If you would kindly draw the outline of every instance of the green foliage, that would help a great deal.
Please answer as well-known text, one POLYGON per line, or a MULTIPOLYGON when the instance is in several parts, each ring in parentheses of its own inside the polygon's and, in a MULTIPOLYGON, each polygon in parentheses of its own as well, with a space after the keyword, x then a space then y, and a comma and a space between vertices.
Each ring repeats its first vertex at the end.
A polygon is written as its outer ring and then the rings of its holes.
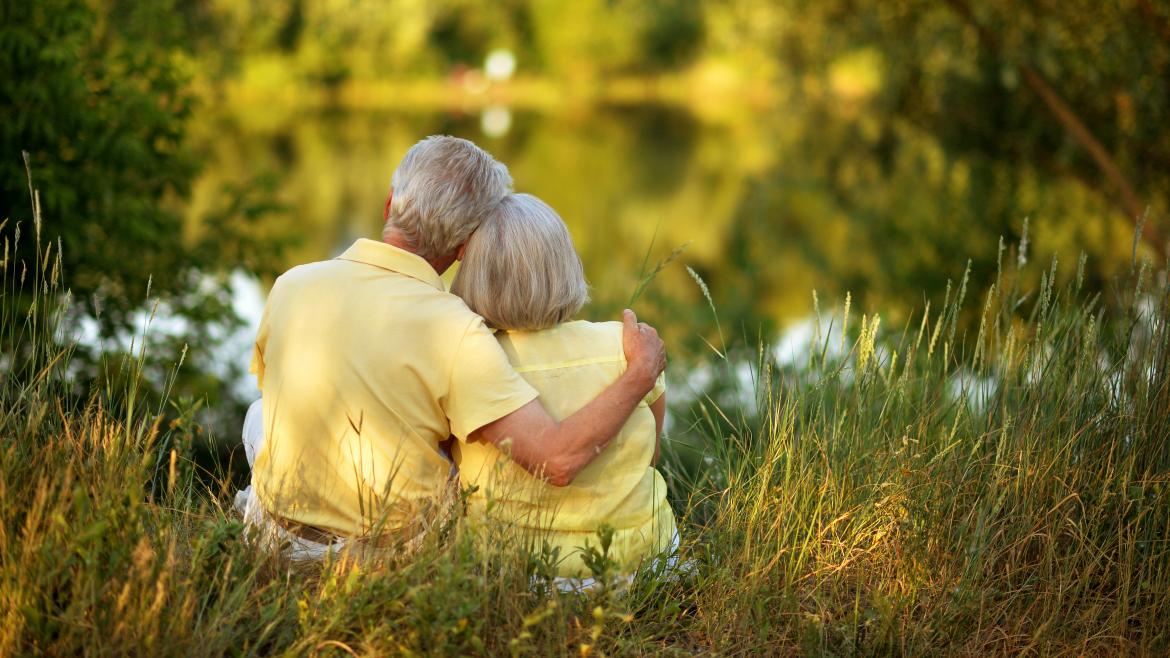
MULTIPOLYGON (((85 399, 91 392, 116 390, 138 375, 125 372, 110 354, 120 349, 134 351, 131 341, 148 317, 160 312, 172 329, 156 335, 142 367, 148 374, 146 391, 161 408, 164 384, 182 395, 210 400, 213 406, 227 412, 230 400, 221 398, 221 381, 210 374, 211 352, 226 329, 238 321, 231 306, 227 274, 231 270, 270 272, 278 241, 265 244, 255 239, 255 220, 276 208, 270 199, 271 180, 235 180, 202 219, 202 233, 191 239, 183 208, 199 161, 186 142, 186 126, 195 109, 190 80, 189 30, 200 20, 187 4, 55 0, 35 3, 5 3, 0 9, 0 105, 5 106, 5 119, 0 126, 0 217, 13 233, 21 226, 25 238, 8 242, 14 262, 53 264, 69 277, 59 284, 71 290, 70 319, 56 340, 78 331, 77 320, 95 321, 95 337, 81 345, 66 344, 74 356, 73 386, 63 392, 85 399), (45 192, 32 204, 25 164, 45 192), (194 363, 175 378, 166 374, 183 357, 194 363)), ((32 285, 11 289, 10 311, 36 303, 32 285)), ((0 352, 11 356, 18 343, 4 340, 0 352)))
MULTIPOLYGON (((53 220, 42 228, 45 244, 59 238, 74 247, 60 254, 74 295, 100 321, 104 334, 128 329, 149 290, 172 304, 174 315, 223 315, 212 308, 214 294, 197 293, 199 280, 225 264, 261 266, 263 257, 239 258, 251 247, 246 226, 269 208, 257 183, 238 182, 209 218, 209 227, 196 245, 184 240, 183 206, 199 163, 184 138, 194 103, 182 46, 186 28, 176 8, 166 3, 109 2, 98 5, 72 0, 5 4, 0 35, 0 102, 7 110, 0 132, 0 216, 30 228, 32 211, 21 153, 27 151, 35 180, 46 192, 40 199, 42 211, 53 220)), ((21 243, 18 257, 32 262, 32 239, 21 243)))
POLYGON ((639 44, 640 51, 637 61, 636 70, 675 70, 691 63, 701 51, 704 25, 701 3, 684 0, 651 0, 631 3, 635 8, 635 15, 640 24, 639 34, 634 38, 639 44))
POLYGON ((517 0, 490 3, 483 0, 449 0, 433 3, 398 1, 389 4, 375 0, 306 3, 301 0, 263 0, 259 2, 226 2, 209 5, 221 39, 198 49, 212 77, 236 75, 242 66, 259 65, 265 58, 280 58, 293 80, 331 86, 350 81, 368 82, 419 74, 444 75, 461 67, 478 67, 489 50, 501 47, 516 51, 527 74, 594 78, 597 74, 661 71, 689 64, 701 51, 705 18, 700 3, 675 0, 634 1, 592 0, 570 3, 517 0))
MULTIPOLYGON (((935 3, 908 0, 896 2, 795 2, 800 18, 782 31, 782 60, 798 70, 822 72, 838 90, 830 102, 864 100, 860 108, 877 121, 869 129, 868 147, 888 169, 898 155, 898 134, 907 124, 934 136, 947 154, 970 167, 971 197, 957 207, 969 210, 960 224, 992 240, 1020 222, 1018 213, 1064 181, 1081 181, 1098 192, 1133 223, 1151 206, 1160 225, 1168 210, 1165 190, 1170 189, 1170 141, 1159 127, 1170 120, 1170 11, 1147 0, 1109 4, 1076 2, 969 2, 962 0, 935 3), (873 89, 858 88, 849 68, 859 54, 867 57, 878 83, 873 89)), ((1152 250, 1166 257, 1165 231, 1147 225, 1152 250)), ((841 198, 855 200, 847 189, 841 198)))
MULTIPOLYGON (((28 151, 38 181, 46 191, 40 205, 54 223, 44 227, 46 243, 58 236, 75 247, 61 255, 77 299, 99 298, 105 327, 126 326, 129 314, 145 295, 148 280, 153 276, 155 291, 175 292, 186 288, 196 266, 178 246, 182 230, 178 208, 165 209, 166 196, 186 194, 196 161, 183 147, 183 126, 191 111, 191 98, 172 49, 146 36, 147 23, 161 30, 160 38, 166 39, 167 11, 155 3, 126 5, 124 16, 99 17, 86 2, 65 0, 41 3, 5 3, 0 39, 2 70, 0 74, 0 101, 7 109, 0 136, 0 215, 29 227, 31 216, 21 151, 28 151)), ((23 242, 22 250, 33 246, 32 240, 23 242)))

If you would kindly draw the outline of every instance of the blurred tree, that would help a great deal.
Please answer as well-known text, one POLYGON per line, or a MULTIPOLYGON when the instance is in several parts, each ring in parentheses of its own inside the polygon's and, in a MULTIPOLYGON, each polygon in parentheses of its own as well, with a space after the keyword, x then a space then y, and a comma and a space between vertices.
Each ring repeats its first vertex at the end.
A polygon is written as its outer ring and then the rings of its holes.
POLYGON ((579 79, 589 79, 615 73, 648 73, 679 68, 687 64, 701 52, 703 29, 700 3, 681 0, 586 0, 570 3, 530 0, 529 9, 533 22, 535 47, 544 65, 544 72, 579 79))
MULTIPOLYGON (((130 313, 143 302, 148 277, 155 276, 155 290, 168 293, 185 285, 192 266, 177 247, 181 229, 179 213, 167 209, 166 198, 185 194, 197 163, 182 145, 184 123, 191 111, 191 99, 183 88, 184 77, 168 49, 143 36, 144 28, 157 21, 164 41, 169 12, 153 3, 136 8, 127 4, 102 19, 82 0, 49 0, 35 3, 4 3, 0 11, 0 102, 5 108, 5 119, 0 125, 0 216, 28 224, 32 214, 20 151, 28 151, 47 220, 46 239, 60 235, 66 244, 64 265, 75 296, 82 300, 100 299, 104 327, 124 326, 130 313)), ((30 240, 21 247, 34 248, 30 240)))
POLYGON ((1170 135, 1162 128, 1170 119, 1170 7, 1140 0, 1110 3, 1034 0, 1029 2, 949 0, 944 4, 915 0, 888 2, 796 2, 801 19, 781 36, 781 54, 791 63, 827 72, 842 55, 868 46, 878 52, 882 83, 867 107, 892 119, 882 129, 892 132, 896 120, 906 120, 936 136, 949 154, 1038 171, 1049 182, 1071 177, 1100 192, 1132 223, 1151 206, 1153 222, 1146 225, 1145 236, 1149 244, 1165 257, 1165 235, 1154 225, 1164 223, 1170 179, 1170 135))
MULTIPOLYGON (((1019 24, 1015 13, 993 6, 985 18, 976 14, 966 0, 947 0, 950 6, 977 35, 985 55, 1001 63, 1010 80, 1015 72, 1047 114, 1080 151, 1068 157, 1078 176, 1091 180, 1090 165, 1120 209, 1135 221, 1147 211, 1137 186, 1164 191, 1170 159, 1170 140, 1162 129, 1152 129, 1149 121, 1161 126, 1170 115, 1170 43, 1159 44, 1158 36, 1169 22, 1146 0, 1131 5, 1090 3, 1036 3, 1027 19, 1049 38, 1035 41, 1018 30, 1004 31, 1019 24), (1051 79, 1060 79, 1065 92, 1055 86, 1051 79)), ((1146 235, 1157 248, 1164 249, 1159 232, 1151 225, 1146 235)))
MULTIPOLYGON (((277 243, 261 244, 251 237, 254 220, 271 209, 263 183, 242 181, 225 190, 217 206, 207 214, 199 241, 185 242, 182 212, 199 161, 184 142, 187 122, 192 115, 193 97, 187 87, 192 27, 208 17, 196 2, 134 2, 129 0, 0 2, 0 106, 5 114, 0 126, 0 219, 9 219, 8 232, 23 224, 24 236, 16 246, 15 260, 35 261, 38 247, 32 236, 32 209, 21 151, 27 152, 35 186, 39 189, 44 225, 40 229, 42 244, 62 240, 64 276, 79 315, 95 321, 107 354, 125 348, 155 300, 166 319, 147 367, 161 371, 151 381, 160 388, 170 379, 173 393, 220 402, 225 391, 212 373, 211 350, 226 328, 238 321, 232 309, 227 276, 232 269, 265 270, 273 267, 277 243), (176 379, 166 373, 185 352, 189 364, 176 379)), ((102 365, 96 338, 83 345, 74 365, 80 395, 105 388, 108 376, 123 377, 102 365)))
MULTIPOLYGON (((851 289, 860 305, 893 309, 923 294, 941 299, 948 278, 957 281, 973 258, 972 289, 981 289, 994 279, 1001 235, 1009 248, 1022 240, 1023 218, 1031 216, 1030 241, 1044 260, 1057 253, 1069 277, 1081 249, 1090 252, 1087 286, 1100 290, 1128 260, 1136 217, 1151 208, 1143 234, 1149 251, 1165 253, 1165 227, 1170 195, 1170 142, 1161 126, 1170 120, 1170 43, 1165 37, 1170 8, 1138 0, 1123 3, 987 2, 896 0, 889 2, 797 0, 773 6, 772 51, 784 73, 777 85, 784 98, 782 156, 741 201, 735 224, 753 236, 752 250, 762 284, 755 294, 769 297, 785 286, 782 263, 768 254, 791 250, 819 269, 831 299, 851 289)), ((711 16, 736 16, 740 2, 725 0, 707 8, 711 16)), ((728 287, 720 271, 708 281, 721 294, 728 287)), ((729 247, 723 258, 732 262, 741 255, 729 247)))
MULTIPOLYGON (((197 245, 184 244, 181 209, 199 162, 183 141, 193 102, 178 44, 183 44, 184 24, 166 3, 110 2, 98 12, 84 0, 49 0, 35 3, 3 3, 0 27, 0 103, 7 109, 0 130, 0 216, 29 225, 31 210, 21 151, 28 151, 46 222, 45 239, 63 238, 64 264, 75 299, 90 306, 106 333, 129 328, 129 320, 145 299, 148 279, 153 293, 169 300, 184 300, 182 312, 196 313, 201 300, 189 298, 198 278, 223 266, 228 249, 234 260, 247 245, 247 220, 260 211, 247 183, 238 187, 208 220, 214 226, 197 245)), ((242 264, 260 267, 268 263, 261 255, 249 256, 242 264)), ((24 241, 21 249, 34 249, 33 241, 24 241)), ((17 257, 32 258, 25 250, 17 257)))
POLYGON ((639 35, 637 39, 640 46, 639 69, 652 71, 675 70, 691 63, 702 51, 704 34, 702 4, 691 0, 642 0, 633 3, 639 18, 639 35))
POLYGON ((705 22, 701 3, 684 0, 584 0, 568 3, 539 0, 446 0, 438 3, 419 0, 323 0, 307 3, 302 0, 190 0, 184 15, 188 23, 196 27, 206 14, 215 17, 214 42, 200 42, 200 59, 212 76, 235 75, 241 68, 275 59, 298 79, 311 84, 338 84, 350 80, 370 82, 405 74, 445 75, 456 67, 479 67, 490 48, 512 48, 528 72, 588 79, 611 73, 644 73, 675 69, 688 64, 702 52, 705 22))

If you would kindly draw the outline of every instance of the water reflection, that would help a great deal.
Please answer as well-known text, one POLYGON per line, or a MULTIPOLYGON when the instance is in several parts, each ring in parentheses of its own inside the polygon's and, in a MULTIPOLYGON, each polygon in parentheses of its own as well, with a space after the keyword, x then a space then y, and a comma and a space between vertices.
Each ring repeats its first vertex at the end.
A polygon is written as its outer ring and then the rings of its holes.
MULTIPOLYGON (((494 106, 479 110, 420 113, 334 112, 302 113, 293 108, 253 108, 209 117, 196 127, 196 139, 212 164, 194 189, 192 217, 211 206, 224 183, 240 183, 266 171, 277 175, 287 214, 270 216, 264 229, 274 236, 292 233, 298 244, 287 253, 287 265, 336 256, 356 237, 379 235, 382 203, 393 167, 419 137, 440 132, 468 137, 509 165, 518 189, 544 197, 565 218, 581 254, 595 301, 587 312, 595 318, 612 318, 628 301, 641 275, 678 245, 690 243, 681 259, 708 283, 728 340, 751 344, 810 314, 813 288, 823 300, 840 299, 851 290, 857 309, 879 308, 891 329, 898 329, 904 313, 964 274, 968 257, 974 258, 972 291, 993 278, 1000 235, 1015 242, 1024 215, 1031 216, 1035 249, 1043 258, 1056 251, 1070 264, 1082 249, 1093 256, 1089 279, 1098 283, 1128 258, 1130 234, 1125 221, 1112 215, 1107 204, 1074 180, 1045 180, 1033 171, 997 169, 989 163, 948 158, 934 142, 910 128, 846 107, 836 109, 803 105, 795 100, 769 115, 726 109, 712 115, 671 106, 594 107, 551 114, 494 106)), ((676 355, 701 351, 716 336, 711 311, 692 279, 678 262, 666 268, 638 302, 638 310, 665 329, 676 355)))

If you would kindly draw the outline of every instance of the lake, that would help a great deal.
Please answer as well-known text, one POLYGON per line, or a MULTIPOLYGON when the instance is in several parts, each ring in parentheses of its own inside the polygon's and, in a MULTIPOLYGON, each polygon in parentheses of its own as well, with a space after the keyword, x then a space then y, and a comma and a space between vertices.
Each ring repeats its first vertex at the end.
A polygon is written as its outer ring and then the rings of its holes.
MULTIPOLYGON (((840 304, 848 291, 857 313, 882 312, 884 328, 897 329, 926 299, 941 298, 948 281, 962 277, 970 257, 974 292, 994 278, 1001 237, 1012 256, 1029 217, 1028 251, 1039 274, 1057 253, 1069 277, 1081 250, 1090 255, 1089 285, 1101 287, 1111 274, 1128 263, 1133 227, 1080 180, 1045 177, 1036 171, 947 153, 927 134, 845 103, 829 108, 795 99, 764 109, 725 104, 692 108, 668 104, 597 104, 548 110, 487 106, 402 111, 309 109, 286 104, 211 113, 193 127, 194 142, 210 163, 195 187, 189 211, 193 219, 216 205, 226 184, 241 184, 263 174, 274 177, 276 197, 286 208, 261 220, 263 232, 295 241, 282 257, 284 267, 338 255, 356 238, 380 235, 382 206, 392 170, 410 145, 428 134, 445 133, 472 139, 509 166, 517 189, 543 198, 564 217, 582 258, 594 299, 586 313, 591 319, 613 319, 629 301, 643 275, 681 248, 634 305, 641 317, 661 327, 675 357, 699 354, 720 340, 754 345, 759 338, 772 339, 812 313, 815 289, 823 312, 840 304), (724 336, 719 333, 696 277, 708 285, 724 336)), ((237 308, 254 326, 270 279, 238 279, 237 308)), ((249 338, 222 354, 224 359, 245 359, 249 338)))

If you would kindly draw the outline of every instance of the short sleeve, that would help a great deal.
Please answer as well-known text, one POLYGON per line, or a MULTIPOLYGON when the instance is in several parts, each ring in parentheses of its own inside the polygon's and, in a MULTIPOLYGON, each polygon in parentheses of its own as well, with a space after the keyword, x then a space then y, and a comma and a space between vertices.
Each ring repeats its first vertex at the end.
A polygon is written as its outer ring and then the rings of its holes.
POLYGON ((263 381, 265 370, 265 364, 264 353, 266 349, 269 331, 268 312, 269 306, 272 302, 271 297, 265 307, 257 333, 256 338, 254 342, 249 372, 255 375, 258 388, 263 389, 263 381))
POLYGON ((455 352, 448 393, 442 404, 453 434, 462 441, 466 441, 470 433, 515 411, 538 397, 538 392, 514 370, 498 340, 478 316, 469 326, 455 352))
POLYGON ((665 378, 665 371, 658 376, 652 389, 645 397, 644 400, 648 406, 657 401, 664 394, 666 389, 665 378))
POLYGON ((253 351, 250 365, 249 372, 255 375, 258 388, 263 389, 264 363, 263 350, 259 342, 255 342, 253 347, 253 351))

